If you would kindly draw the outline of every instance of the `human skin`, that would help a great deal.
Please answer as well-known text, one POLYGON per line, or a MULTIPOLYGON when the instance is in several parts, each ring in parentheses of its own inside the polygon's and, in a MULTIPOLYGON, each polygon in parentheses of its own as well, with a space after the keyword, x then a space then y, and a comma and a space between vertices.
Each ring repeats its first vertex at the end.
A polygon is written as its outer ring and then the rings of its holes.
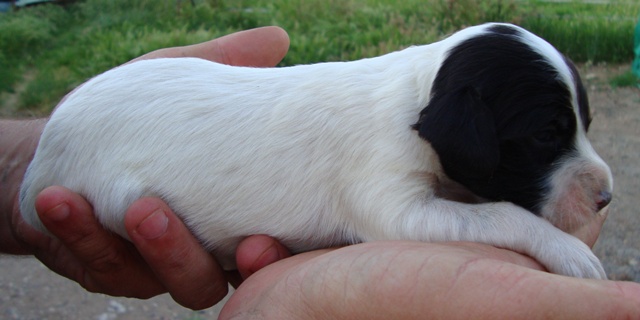
MULTIPOLYGON (((79 195, 61 187, 48 187, 39 196, 36 203, 39 216, 54 238, 35 231, 22 221, 17 210, 17 191, 25 169, 32 156, 46 119, 33 120, 0 120, 0 149, 4 152, 0 161, 3 175, 0 181, 0 252, 34 255, 51 269, 77 282, 89 291, 119 296, 146 298, 168 291, 179 304, 195 310, 212 306, 227 293, 227 280, 236 285, 243 281, 222 311, 221 318, 333 319, 420 318, 534 318, 538 317, 594 319, 634 317, 640 314, 640 287, 633 283, 576 279, 549 274, 534 260, 515 252, 475 243, 376 242, 315 251, 294 256, 273 238, 253 235, 242 242, 237 251, 238 274, 224 272, 164 202, 156 198, 143 198, 134 203, 126 213, 125 224, 132 241, 128 242, 103 229, 93 216, 91 205, 79 195)), ((285 55, 288 44, 286 33, 279 28, 266 28, 233 35, 195 46, 165 49, 148 54, 138 59, 165 57, 194 56, 235 65, 273 66, 285 55)), ((596 217, 575 235, 591 246, 595 243, 605 216, 596 217)))
POLYGON ((474 243, 425 243, 397 241, 358 244, 342 248, 310 252, 279 261, 258 271, 246 280, 231 297, 220 314, 220 319, 469 319, 631 319, 640 317, 640 285, 634 283, 572 278, 548 273, 535 261, 530 258, 511 251, 474 243))
MULTIPOLYGON (((40 218, 52 236, 43 234, 33 229, 23 221, 19 212, 17 195, 25 170, 32 157, 47 119, 29 120, 0 120, 0 166, 2 174, 0 184, 0 252, 10 254, 33 255, 54 271, 76 282, 89 291, 127 297, 148 298, 168 291, 177 302, 188 308, 200 309, 212 306, 227 294, 228 281, 236 285, 242 280, 237 272, 225 273, 211 255, 205 250, 164 202, 154 198, 144 198, 134 203, 126 214, 125 222, 131 243, 103 229, 93 215, 91 205, 79 195, 61 187, 51 187, 44 190, 36 200, 36 207, 40 218)), ((236 33, 197 45, 163 49, 149 53, 134 60, 168 57, 196 57, 232 65, 263 67, 274 67, 284 56, 288 50, 289 40, 285 31, 276 27, 266 27, 236 33)), ((258 266, 263 260, 250 264, 258 266)), ((257 251, 270 247, 261 248, 259 241, 257 251)))

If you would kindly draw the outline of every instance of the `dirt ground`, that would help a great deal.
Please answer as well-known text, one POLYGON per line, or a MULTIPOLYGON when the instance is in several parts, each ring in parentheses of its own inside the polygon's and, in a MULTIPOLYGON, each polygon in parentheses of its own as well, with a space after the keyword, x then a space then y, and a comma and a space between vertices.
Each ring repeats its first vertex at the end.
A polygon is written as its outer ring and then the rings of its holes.
POLYGON ((589 96, 594 118, 589 135, 595 149, 610 166, 614 177, 614 198, 610 206, 609 215, 594 250, 596 254, 602 261, 610 279, 640 282, 640 88, 624 88, 612 89, 607 83, 611 75, 622 74, 630 66, 584 66, 581 71, 589 87, 589 96))
MULTIPOLYGON (((594 117, 590 137, 596 150, 612 168, 615 183, 614 198, 610 208, 609 215, 594 251, 603 262, 610 279, 640 282, 640 88, 625 88, 613 89, 607 84, 610 77, 628 70, 629 65, 619 66, 581 66, 581 73, 587 84, 594 117)), ((74 283, 51 272, 34 259, 0 256, 0 319, 93 319, 100 320, 123 319, 206 319, 216 317, 222 303, 212 308, 198 312, 182 308, 165 295, 144 301, 134 299, 118 298, 88 293, 74 283)))

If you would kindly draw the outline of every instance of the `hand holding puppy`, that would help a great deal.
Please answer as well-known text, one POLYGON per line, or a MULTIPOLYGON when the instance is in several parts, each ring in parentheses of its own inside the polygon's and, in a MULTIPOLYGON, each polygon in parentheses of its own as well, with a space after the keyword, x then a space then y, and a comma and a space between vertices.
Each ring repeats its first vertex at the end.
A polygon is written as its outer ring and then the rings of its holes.
MULTIPOLYGON (((596 318, 613 314, 631 316, 639 313, 640 289, 638 285, 567 278, 534 271, 540 267, 535 261, 513 252, 473 243, 456 243, 436 244, 412 242, 381 242, 357 245, 335 250, 320 250, 299 255, 272 265, 245 281, 222 312, 221 318, 257 312, 266 315, 313 318, 375 315, 385 317, 376 306, 397 318, 426 317, 426 311, 442 316, 477 314, 489 316, 551 314, 568 317, 583 314, 596 318), (344 294, 353 293, 357 303, 346 303, 344 294), (457 298, 437 301, 446 291, 457 298), (335 291, 344 288, 347 281, 354 284, 351 291, 335 291), (508 292, 509 300, 488 293, 508 292), (341 303, 351 308, 340 310, 341 303), (507 305, 515 300, 525 303, 507 305), (544 289, 549 295, 539 294, 544 289)), ((144 298, 168 291, 181 304, 196 309, 211 306, 226 292, 226 284, 217 265, 164 203, 155 198, 145 198, 135 202, 126 214, 126 227, 135 247, 103 230, 91 214, 92 208, 84 199, 64 188, 52 187, 42 192, 37 201, 39 216, 50 231, 61 239, 52 239, 35 232, 19 220, 17 209, 4 215, 1 233, 0 251, 26 254, 33 253, 52 269, 77 281, 90 291, 144 298), (5 242, 7 226, 12 227, 13 240, 5 242), (9 246, 19 240, 21 247, 9 246)), ((288 252, 274 240, 264 236, 254 236, 241 243, 236 254, 239 271, 245 278, 267 265, 288 256, 288 252)), ((183 49, 171 49, 165 53, 172 55, 198 55, 210 53, 207 46, 217 43, 214 48, 224 43, 221 39, 186 50, 201 49, 184 53, 183 49)), ((252 32, 228 37, 236 44, 252 39, 278 42, 281 37, 271 38, 252 32)), ((230 62, 223 54, 203 57, 230 62)), ((592 230, 597 234, 601 225, 596 221, 592 230)), ((277 37, 279 31, 268 29, 267 33, 277 37)), ((15 200, 16 185, 11 191, 11 201, 15 200)), ((162 56, 162 50, 148 55, 154 57, 162 56)), ((2 214, 7 206, 2 202, 2 214)))
POLYGON ((607 279, 601 263, 586 244, 569 235, 608 209, 614 184, 610 169, 592 147, 586 135, 591 119, 587 95, 575 66, 552 45, 527 30, 511 24, 489 23, 463 29, 442 40, 367 59, 276 68, 235 67, 195 58, 154 59, 133 63, 98 75, 66 98, 47 123, 20 189, 20 210, 26 222, 45 232, 36 210, 36 196, 47 187, 59 185, 80 193, 93 205, 94 213, 106 228, 129 240, 123 213, 139 198, 161 196, 226 270, 235 270, 235 248, 247 235, 270 234, 295 253, 362 242, 398 240, 478 242, 530 255, 553 273, 586 278, 607 279))
POLYGON ((243 282, 224 307, 219 319, 254 319, 256 314, 266 319, 509 319, 635 319, 640 313, 640 286, 636 283, 581 279, 561 276, 539 271, 540 265, 529 258, 511 251, 475 243, 429 243, 394 241, 359 244, 333 250, 322 250, 305 253, 280 261, 261 270, 243 282))
MULTIPOLYGON (((188 308, 199 309, 210 307, 227 294, 227 280, 236 286, 241 278, 235 273, 224 273, 210 254, 206 252, 176 216, 158 199, 142 199, 133 204, 127 213, 127 226, 133 244, 105 230, 93 216, 91 204, 77 194, 60 187, 52 187, 43 191, 37 200, 39 216, 49 231, 58 238, 45 236, 31 228, 22 220, 17 203, 17 192, 25 169, 32 156, 46 120, 17 121, 7 120, 1 123, 2 140, 1 145, 14 157, 19 166, 12 166, 8 163, 0 163, 9 173, 8 178, 0 182, 3 197, 0 201, 2 217, 0 229, 0 252, 16 254, 33 254, 52 270, 77 282, 87 290, 117 296, 148 298, 168 291, 177 302, 188 308)), ((191 46, 158 50, 136 59, 191 56, 234 65, 270 67, 276 65, 286 53, 288 48, 288 37, 281 28, 268 27, 237 33, 204 43, 191 46)), ((260 252, 270 248, 272 242, 266 242, 267 247, 261 247, 261 241, 255 242, 249 249, 261 259, 260 252)), ((247 269, 261 267, 246 260, 247 269)), ((269 254, 262 260, 256 263, 268 263, 269 254)), ((240 258, 244 252, 238 252, 240 258)))

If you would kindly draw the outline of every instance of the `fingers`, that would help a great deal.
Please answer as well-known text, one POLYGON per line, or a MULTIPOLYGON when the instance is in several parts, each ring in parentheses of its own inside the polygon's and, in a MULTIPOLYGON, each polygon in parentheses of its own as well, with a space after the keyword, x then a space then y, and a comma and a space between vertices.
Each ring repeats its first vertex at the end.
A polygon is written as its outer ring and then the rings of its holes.
POLYGON ((35 255, 53 270, 76 281, 89 291, 129 297, 148 298, 168 291, 179 304, 192 309, 201 309, 209 307, 221 300, 227 294, 227 283, 224 274, 212 256, 207 253, 181 222, 161 200, 150 198, 140 199, 130 207, 125 217, 125 225, 137 251, 126 241, 104 229, 94 217, 91 206, 79 195, 61 187, 50 187, 41 192, 35 204, 45 227, 59 239, 43 238, 35 255))
POLYGON ((228 288, 224 273, 215 260, 201 245, 184 225, 179 218, 175 216, 164 202, 156 198, 144 198, 135 202, 129 209, 125 217, 125 225, 131 239, 142 256, 158 278, 169 292, 175 301, 186 307, 193 309, 202 309, 212 306, 226 296, 228 288))
POLYGON ((236 250, 236 261, 239 272, 244 280, 254 273, 268 265, 291 256, 291 253, 281 244, 275 239, 265 235, 255 235, 247 238, 240 243, 236 250))
POLYGON ((36 200, 35 206, 41 220, 45 226, 56 238, 41 243, 34 254, 50 268, 62 275, 73 279, 90 292, 99 292, 117 296, 148 298, 164 292, 163 286, 153 278, 152 274, 137 254, 126 241, 104 229, 93 215, 92 208, 85 199, 67 189, 60 187, 49 187, 41 192, 36 200))
POLYGON ((272 26, 259 28, 238 32, 200 44, 178 47, 162 49, 146 54, 131 61, 134 61, 156 58, 171 57, 195 57, 226 64, 238 66, 272 67, 278 64, 287 53, 289 45, 289 39, 287 33, 282 28, 272 26))
MULTIPOLYGON (((136 58, 127 63, 143 60, 158 58, 167 58, 190 57, 200 58, 225 64, 236 66, 269 67, 276 66, 284 57, 288 51, 290 42, 288 35, 284 29, 274 26, 270 26, 242 31, 231 34, 199 44, 177 47, 159 49, 136 58)), ((80 85, 64 97, 58 104, 54 110, 58 108, 67 98, 83 85, 80 85)))
POLYGON ((61 187, 49 187, 41 192, 38 196, 35 205, 37 211, 41 220, 50 232, 56 235, 59 240, 73 248, 84 258, 86 258, 89 263, 95 260, 93 256, 96 253, 92 245, 99 244, 101 249, 105 249, 103 244, 112 242, 112 236, 102 228, 101 228, 93 215, 85 215, 76 213, 89 212, 93 212, 92 207, 79 195, 61 187))
POLYGON ((591 248, 594 246, 599 236, 602 227, 607 217, 608 213, 608 208, 604 208, 594 216, 591 220, 587 222, 579 228, 575 229, 570 233, 582 241, 586 244, 591 248))
MULTIPOLYGON (((512 319, 524 315, 529 318, 586 319, 607 319, 618 318, 623 319, 632 318, 640 313, 640 285, 633 283, 626 283, 574 278, 536 271, 513 264, 506 264, 499 259, 486 259, 481 256, 481 260, 470 258, 459 262, 461 272, 449 275, 448 283, 458 285, 449 285, 448 295, 457 297, 456 303, 448 302, 444 299, 438 302, 446 307, 442 311, 450 315, 458 312, 462 314, 472 312, 480 318, 503 318, 512 319)), ((428 277, 421 283, 426 283, 428 277)))
POLYGON ((282 29, 278 27, 264 27, 255 29, 239 32, 219 38, 218 41, 206 43, 202 47, 198 47, 199 56, 203 58, 226 64, 240 66, 271 67, 277 65, 287 53, 289 45, 289 39, 287 33, 282 29))
POLYGON ((463 244, 439 244, 393 241, 359 244, 320 254, 301 254, 266 267, 243 283, 225 305, 219 319, 248 317, 257 313, 264 317, 290 318, 399 319, 450 318, 468 318, 470 314, 479 319, 557 318, 578 319, 633 318, 640 313, 640 285, 633 283, 619 283, 597 280, 586 280, 555 275, 520 266, 521 260, 487 246, 463 244))
MULTIPOLYGON (((158 50, 138 58, 133 61, 163 57, 196 57, 231 65, 244 66, 269 67, 277 65, 287 53, 289 45, 289 39, 286 31, 278 27, 264 27, 235 33, 207 42, 195 45, 158 50)), ((245 278, 265 266, 290 255, 287 250, 273 239, 266 237, 248 237, 238 249, 238 264, 241 276, 245 278)), ((145 242, 140 238, 135 238, 134 241, 149 263, 153 266, 153 261, 162 257, 157 253, 147 252, 143 246, 145 242)), ((232 274, 227 275, 235 287, 241 280, 232 274)), ((135 222, 127 222, 127 229, 133 228, 130 224, 136 224, 142 218, 136 218, 135 222)), ((170 212, 166 207, 162 212, 170 212)), ((156 220, 156 224, 161 222, 156 220)), ((131 235, 133 239, 136 235, 131 235)))

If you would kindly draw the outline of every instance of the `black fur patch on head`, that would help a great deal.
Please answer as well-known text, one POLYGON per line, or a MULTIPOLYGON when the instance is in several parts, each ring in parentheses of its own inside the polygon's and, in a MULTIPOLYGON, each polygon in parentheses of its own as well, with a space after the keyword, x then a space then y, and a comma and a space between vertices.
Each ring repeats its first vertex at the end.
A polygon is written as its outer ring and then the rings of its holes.
MULTIPOLYGON (((421 112, 419 121, 414 126, 420 136, 428 141, 437 153, 447 176, 460 183, 479 196, 495 201, 510 201, 536 213, 548 190, 547 179, 553 172, 554 162, 572 151, 577 125, 577 120, 573 110, 571 93, 547 59, 523 42, 518 29, 503 25, 491 27, 487 33, 476 36, 462 42, 451 49, 438 72, 432 87, 432 96, 428 104, 421 112)), ((579 93, 579 99, 586 101, 586 97, 579 93)), ((588 115, 588 103, 585 110, 588 115)))

